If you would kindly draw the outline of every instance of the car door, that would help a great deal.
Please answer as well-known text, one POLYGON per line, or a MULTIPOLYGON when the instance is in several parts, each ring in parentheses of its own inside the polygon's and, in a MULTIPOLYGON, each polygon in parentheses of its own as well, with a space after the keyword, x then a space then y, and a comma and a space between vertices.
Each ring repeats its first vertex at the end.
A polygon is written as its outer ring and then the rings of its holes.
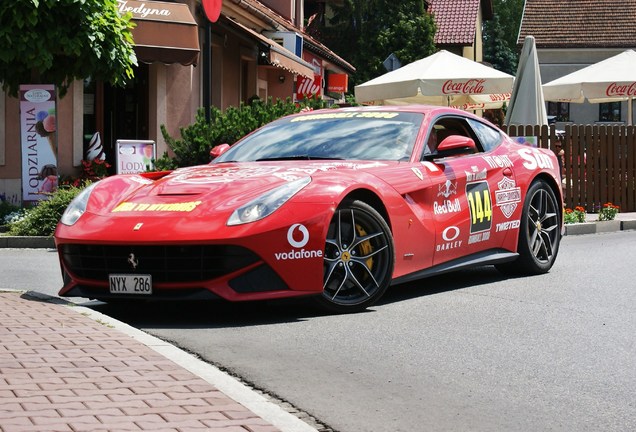
POLYGON ((436 142, 434 149, 429 145, 430 153, 423 156, 429 163, 433 163, 445 175, 433 177, 434 181, 428 193, 431 217, 435 226, 435 247, 433 263, 439 264, 468 255, 496 248, 503 240, 504 234, 497 231, 498 224, 502 223, 501 211, 495 211, 498 191, 504 188, 515 188, 513 164, 510 159, 499 146, 503 139, 498 131, 478 121, 454 115, 447 115, 437 119, 430 132, 437 136, 429 142, 436 142), (450 154, 439 150, 439 146, 448 136, 460 136, 473 139, 476 148, 450 154), (478 130, 483 127, 492 129, 478 130))

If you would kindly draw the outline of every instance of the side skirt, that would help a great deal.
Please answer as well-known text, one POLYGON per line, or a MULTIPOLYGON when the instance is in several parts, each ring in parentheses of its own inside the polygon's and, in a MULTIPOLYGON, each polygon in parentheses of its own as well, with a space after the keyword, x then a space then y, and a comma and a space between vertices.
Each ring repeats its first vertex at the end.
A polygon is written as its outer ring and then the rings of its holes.
POLYGON ((391 285, 396 285, 432 276, 468 268, 508 262, 513 261, 517 258, 519 254, 499 249, 495 249, 481 252, 444 263, 425 269, 401 276, 393 280, 391 285))

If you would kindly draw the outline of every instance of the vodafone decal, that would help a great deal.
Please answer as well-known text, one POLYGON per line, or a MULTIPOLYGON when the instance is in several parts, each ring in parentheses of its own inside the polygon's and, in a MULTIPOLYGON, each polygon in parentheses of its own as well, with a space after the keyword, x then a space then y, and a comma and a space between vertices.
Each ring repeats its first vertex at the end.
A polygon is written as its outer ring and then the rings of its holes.
POLYGON ((288 229, 287 236, 287 241, 292 248, 288 251, 274 253, 276 260, 294 260, 314 258, 323 258, 323 250, 305 250, 304 247, 309 241, 309 231, 303 224, 294 224, 288 229))

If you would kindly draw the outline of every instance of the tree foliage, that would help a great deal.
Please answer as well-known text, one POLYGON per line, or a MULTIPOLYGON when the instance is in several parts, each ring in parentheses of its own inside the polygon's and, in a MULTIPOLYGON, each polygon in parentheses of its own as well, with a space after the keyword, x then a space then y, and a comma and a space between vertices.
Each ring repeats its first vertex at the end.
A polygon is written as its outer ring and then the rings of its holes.
POLYGON ((348 60, 357 70, 350 80, 350 88, 387 72, 382 62, 393 52, 404 65, 434 53, 436 49, 433 41, 436 29, 432 16, 426 12, 422 0, 391 1, 387 0, 345 0, 341 6, 333 5, 334 13, 328 24, 320 32, 325 43, 339 55, 348 60))
POLYGON ((55 84, 62 97, 72 82, 89 76, 109 82, 114 85, 124 85, 133 75, 133 67, 136 63, 133 45, 130 16, 121 16, 117 9, 117 0, 16 0, 0 9, 0 80, 5 91, 14 96, 18 94, 19 84, 55 84))
POLYGON ((524 0, 493 0, 494 15, 494 19, 485 22, 484 27, 483 39, 484 45, 484 60, 490 63, 497 69, 515 76, 517 70, 518 56, 521 49, 517 41, 519 33, 524 4, 524 0))

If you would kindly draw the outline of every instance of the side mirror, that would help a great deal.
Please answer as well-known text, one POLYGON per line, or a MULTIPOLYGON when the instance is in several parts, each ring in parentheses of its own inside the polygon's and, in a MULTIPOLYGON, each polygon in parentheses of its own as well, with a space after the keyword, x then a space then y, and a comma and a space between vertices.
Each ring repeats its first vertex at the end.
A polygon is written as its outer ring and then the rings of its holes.
POLYGON ((447 152, 455 154, 460 153, 472 153, 477 152, 477 148, 474 140, 468 137, 457 135, 451 135, 446 138, 438 145, 437 150, 438 153, 447 153, 447 152))
POLYGON ((210 151, 210 155, 212 159, 214 159, 219 156, 226 152, 226 151, 230 149, 230 145, 226 143, 213 147, 210 151))

